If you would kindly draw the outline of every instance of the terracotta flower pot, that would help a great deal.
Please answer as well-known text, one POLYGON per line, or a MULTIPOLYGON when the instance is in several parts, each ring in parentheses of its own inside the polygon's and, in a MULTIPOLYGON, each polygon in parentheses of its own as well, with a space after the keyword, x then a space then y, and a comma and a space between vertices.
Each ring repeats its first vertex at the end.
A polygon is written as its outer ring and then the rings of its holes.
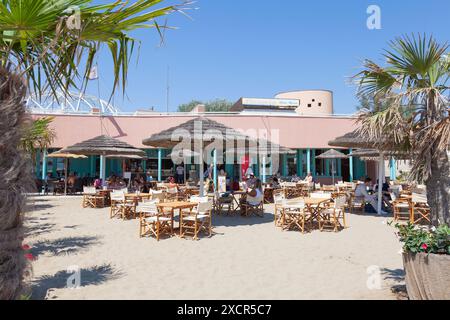
POLYGON ((450 255, 444 255, 421 253, 416 254, 409 252, 403 254, 403 262, 406 274, 405 278, 408 295, 411 300, 450 300, 450 255))

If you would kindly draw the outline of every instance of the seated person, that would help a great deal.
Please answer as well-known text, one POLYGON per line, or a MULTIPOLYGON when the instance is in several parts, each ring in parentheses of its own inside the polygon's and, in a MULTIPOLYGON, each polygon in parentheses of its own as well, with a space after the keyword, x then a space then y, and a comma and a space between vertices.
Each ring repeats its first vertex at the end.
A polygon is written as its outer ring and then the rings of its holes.
POLYGON ((253 188, 255 184, 257 179, 255 177, 253 173, 250 173, 247 180, 245 181, 246 183, 247 188, 253 188))
POLYGON ((271 187, 275 189, 281 188, 281 186, 277 177, 276 176, 272 178, 272 180, 271 187))
POLYGON ((252 206, 256 206, 260 204, 263 201, 264 197, 262 189, 262 184, 260 179, 256 179, 253 187, 248 188, 246 192, 246 194, 245 201, 244 198, 241 198, 241 201, 244 201, 248 204, 252 206))
POLYGON ((309 184, 312 183, 313 183, 313 177, 311 173, 312 172, 308 172, 304 180, 302 181, 309 184))
MULTIPOLYGON (((366 178, 364 182, 365 183, 362 183, 358 184, 355 190, 355 197, 361 197, 373 207, 375 211, 377 211, 378 204, 377 203, 377 197, 374 193, 374 195, 370 195, 367 190, 371 185, 371 180, 370 178, 366 178)), ((383 215, 388 213, 382 210, 380 211, 382 212, 377 212, 379 215, 383 215)))
POLYGON ((177 188, 178 186, 175 181, 175 178, 171 176, 171 177, 168 178, 168 187, 171 188, 175 188, 175 187, 177 188))

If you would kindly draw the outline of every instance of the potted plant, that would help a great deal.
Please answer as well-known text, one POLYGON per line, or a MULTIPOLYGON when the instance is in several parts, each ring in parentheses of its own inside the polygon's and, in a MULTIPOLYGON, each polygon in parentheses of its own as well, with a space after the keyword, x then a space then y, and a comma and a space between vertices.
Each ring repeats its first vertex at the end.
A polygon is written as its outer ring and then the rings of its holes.
POLYGON ((396 224, 400 240, 403 244, 403 262, 406 274, 405 279, 408 295, 411 300, 419 300, 450 299, 450 227, 445 224, 443 224, 436 228, 419 227, 409 223, 405 225, 396 224))

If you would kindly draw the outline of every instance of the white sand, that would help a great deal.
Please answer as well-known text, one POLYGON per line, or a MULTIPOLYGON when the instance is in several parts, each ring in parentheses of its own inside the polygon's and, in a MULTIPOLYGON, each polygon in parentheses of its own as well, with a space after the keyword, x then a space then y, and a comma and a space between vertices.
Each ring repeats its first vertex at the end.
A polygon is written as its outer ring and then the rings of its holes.
POLYGON ((295 231, 282 231, 274 226, 272 218, 273 205, 266 205, 267 214, 264 218, 222 217, 214 216, 215 234, 212 238, 203 238, 198 241, 184 240, 177 237, 157 241, 153 238, 138 238, 138 220, 123 221, 119 219, 109 219, 109 209, 81 209, 81 197, 37 197, 29 199, 35 204, 35 210, 29 214, 26 224, 30 229, 25 242, 33 246, 32 253, 38 257, 33 263, 33 299, 68 299, 396 299, 390 288, 394 285, 403 283, 403 271, 400 250, 401 246, 394 234, 394 229, 384 224, 385 218, 371 216, 347 215, 349 228, 338 233, 313 231, 304 235, 295 231), (67 278, 71 275, 65 270, 74 265, 81 267, 81 287, 76 289, 66 288, 67 278), (373 265, 378 266, 381 273, 381 289, 371 289, 367 288, 368 267, 373 265))

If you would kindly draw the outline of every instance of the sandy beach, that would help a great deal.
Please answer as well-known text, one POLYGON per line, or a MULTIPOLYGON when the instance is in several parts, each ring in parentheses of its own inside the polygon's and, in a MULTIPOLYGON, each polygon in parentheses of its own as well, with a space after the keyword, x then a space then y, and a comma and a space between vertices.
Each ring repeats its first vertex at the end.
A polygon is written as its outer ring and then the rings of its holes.
POLYGON ((394 229, 386 224, 388 218, 367 215, 347 214, 349 228, 337 233, 314 231, 304 234, 294 231, 282 231, 273 224, 273 205, 266 205, 266 214, 264 218, 223 217, 213 216, 214 236, 196 241, 174 237, 157 241, 153 238, 138 238, 138 220, 109 219, 109 208, 100 209, 82 208, 80 196, 62 197, 36 196, 28 198, 33 210, 27 214, 25 224, 27 228, 25 243, 32 246, 31 253, 36 257, 33 262, 32 299, 397 299, 391 291, 392 286, 403 284, 403 270, 400 252, 401 246, 394 233, 394 229), (72 272, 67 270, 74 266, 80 268, 81 287, 73 289, 65 287, 72 272), (368 288, 367 282, 371 283, 379 270, 381 286, 368 288))

